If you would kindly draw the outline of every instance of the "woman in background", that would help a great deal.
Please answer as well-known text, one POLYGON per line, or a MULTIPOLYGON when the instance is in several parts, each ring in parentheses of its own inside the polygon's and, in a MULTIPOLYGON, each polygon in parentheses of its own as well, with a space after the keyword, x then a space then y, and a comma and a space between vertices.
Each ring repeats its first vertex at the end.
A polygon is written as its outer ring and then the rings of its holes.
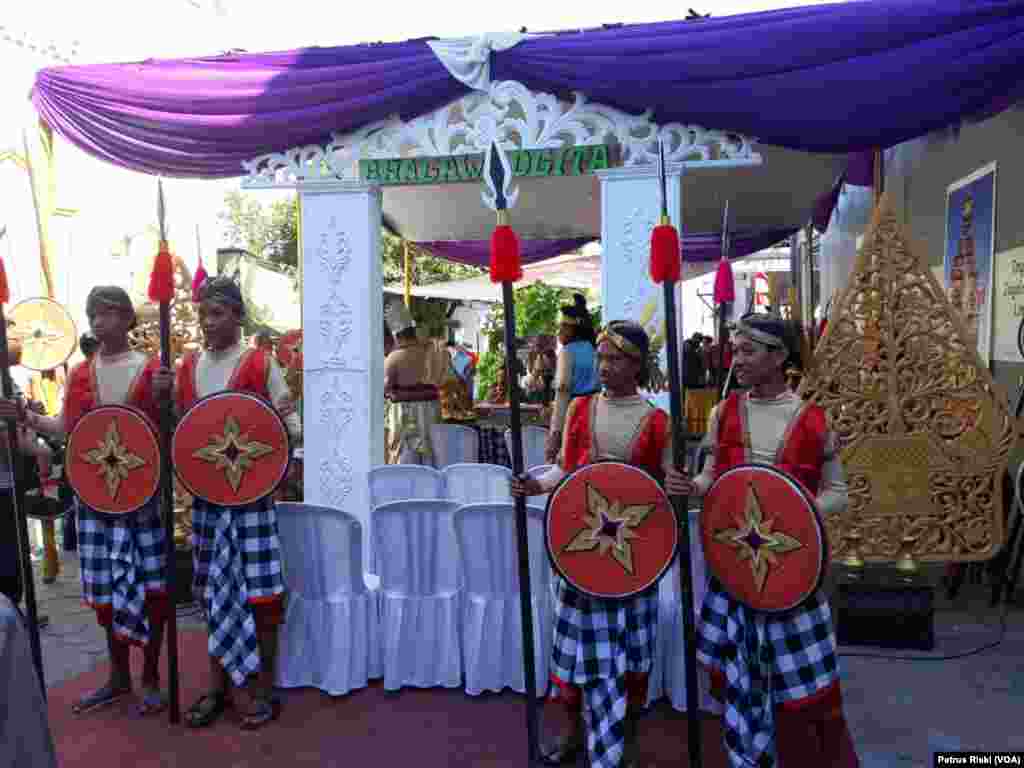
POLYGON ((572 398, 595 393, 599 390, 596 366, 595 346, 596 338, 590 313, 583 295, 574 293, 574 303, 561 308, 562 316, 559 327, 559 340, 562 346, 558 356, 555 380, 555 407, 551 420, 545 454, 547 463, 555 463, 562 443, 562 434, 569 403, 572 398))

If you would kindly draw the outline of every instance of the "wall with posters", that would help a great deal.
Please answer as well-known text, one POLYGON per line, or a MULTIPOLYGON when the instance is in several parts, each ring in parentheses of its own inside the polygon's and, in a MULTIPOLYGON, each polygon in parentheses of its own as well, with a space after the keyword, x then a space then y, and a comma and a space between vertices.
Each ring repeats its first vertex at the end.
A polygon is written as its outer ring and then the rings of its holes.
POLYGON ((1002 359, 1008 349, 1016 345, 1016 327, 1019 317, 1007 328, 1006 311, 1013 311, 1002 305, 1011 298, 1005 292, 1007 252, 1024 245, 1024 218, 1019 215, 1020 200, 1024 200, 1024 154, 1021 150, 1024 133, 1024 109, 1016 107, 984 121, 963 123, 957 135, 952 131, 921 140, 911 162, 887 169, 886 189, 893 198, 912 237, 926 249, 929 265, 943 269, 948 237, 947 189, 993 162, 997 165, 994 194, 995 199, 994 272, 991 295, 992 319, 991 362, 996 382, 1011 393, 1015 390, 1019 376, 1024 375, 1024 362, 1019 359, 1002 359))

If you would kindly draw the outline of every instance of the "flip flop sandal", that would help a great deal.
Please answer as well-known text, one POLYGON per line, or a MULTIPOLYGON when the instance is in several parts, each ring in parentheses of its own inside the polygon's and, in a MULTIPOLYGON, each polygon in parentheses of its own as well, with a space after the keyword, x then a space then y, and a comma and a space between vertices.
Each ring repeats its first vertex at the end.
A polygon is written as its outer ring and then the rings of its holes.
POLYGON ((185 712, 185 723, 188 728, 201 728, 210 726, 221 716, 230 705, 231 701, 223 691, 215 691, 204 694, 185 712))
POLYGON ((262 698, 255 702, 254 710, 245 714, 242 719, 240 726, 243 730, 256 730, 277 719, 281 710, 281 702, 276 698, 262 698))
POLYGON ((569 739, 560 743, 552 750, 548 752, 541 752, 540 757, 542 764, 549 766, 562 766, 574 763, 579 754, 583 749, 583 743, 569 739))
POLYGON ((167 705, 167 698, 160 690, 150 690, 143 693, 137 706, 137 713, 140 717, 144 717, 148 715, 156 714, 165 710, 167 705))
POLYGON ((105 707, 128 695, 132 692, 130 688, 122 689, 117 689, 108 684, 88 695, 78 700, 72 707, 72 713, 77 716, 105 707))

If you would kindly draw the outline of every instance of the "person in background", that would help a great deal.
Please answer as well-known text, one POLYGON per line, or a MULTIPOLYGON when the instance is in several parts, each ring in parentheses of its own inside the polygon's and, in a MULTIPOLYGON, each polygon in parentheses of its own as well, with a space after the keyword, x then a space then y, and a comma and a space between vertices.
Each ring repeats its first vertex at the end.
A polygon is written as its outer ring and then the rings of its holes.
MULTIPOLYGON (((77 551, 77 512, 73 493, 67 480, 66 470, 59 486, 59 497, 65 512, 63 519, 63 530, 64 550, 72 552, 77 551)), ((81 335, 79 342, 79 349, 86 361, 90 361, 99 348, 99 342, 90 332, 81 335)))
POLYGON ((550 464, 555 463, 563 441, 563 430, 567 417, 569 402, 573 398, 596 393, 599 389, 596 362, 596 335, 585 297, 581 294, 574 294, 574 304, 562 307, 559 329, 559 341, 562 345, 557 361, 555 380, 555 407, 552 415, 545 452, 546 461, 550 464))
POLYGON ((683 356, 684 364, 685 386, 689 389, 699 389, 706 386, 706 370, 704 358, 701 349, 703 337, 699 332, 695 332, 684 344, 683 356))
POLYGON ((386 462, 392 464, 406 463, 432 465, 435 458, 430 428, 441 419, 440 392, 437 385, 428 381, 432 368, 433 348, 420 341, 417 334, 416 324, 404 302, 396 301, 389 305, 388 321, 396 339, 396 347, 385 360, 385 395, 387 399, 387 433, 386 462))
MULTIPOLYGON (((828 766, 832 768, 855 768, 860 764, 843 714, 836 644, 828 598, 821 588, 795 609, 773 614, 754 612, 731 596, 714 576, 710 577, 698 625, 697 656, 710 669, 712 694, 724 704, 723 723, 726 748, 730 766, 828 766)), ((834 434, 829 428, 825 412, 815 404, 806 403, 786 386, 785 370, 801 365, 793 327, 779 316, 755 314, 743 317, 736 325, 736 375, 749 392, 730 395, 712 411, 707 437, 712 451, 701 473, 693 479, 671 468, 666 474, 667 493, 691 497, 704 495, 718 476, 732 467, 751 462, 773 465, 799 478, 815 496, 821 515, 840 515, 848 505, 848 489, 834 434)))

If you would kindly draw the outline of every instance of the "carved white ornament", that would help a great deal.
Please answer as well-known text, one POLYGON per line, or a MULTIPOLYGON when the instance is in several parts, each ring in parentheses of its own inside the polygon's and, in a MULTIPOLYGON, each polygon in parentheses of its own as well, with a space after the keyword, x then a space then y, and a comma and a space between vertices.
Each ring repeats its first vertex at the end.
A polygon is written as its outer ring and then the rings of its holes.
POLYGON ((638 116, 589 101, 582 93, 574 93, 571 104, 546 93, 535 93, 514 80, 493 83, 487 91, 475 91, 436 111, 405 123, 396 117, 364 127, 348 135, 333 134, 330 144, 298 147, 279 153, 269 153, 242 163, 248 177, 242 182, 245 188, 290 187, 358 180, 359 160, 483 154, 496 137, 504 149, 557 149, 567 146, 606 144, 618 147, 624 167, 657 164, 659 140, 664 143, 668 164, 726 161, 731 165, 739 163, 760 164, 761 156, 753 151, 754 139, 734 133, 675 123, 659 126, 651 121, 651 109, 638 116))
POLYGON ((630 267, 629 271, 631 283, 623 303, 624 317, 636 318, 647 301, 654 285, 649 279, 647 261, 649 257, 651 235, 656 223, 654 215, 645 213, 641 208, 637 207, 631 213, 628 219, 624 222, 619 247, 622 260, 630 267))
POLYGON ((320 398, 320 417, 321 423, 328 427, 337 435, 344 433, 353 420, 354 414, 354 400, 351 394, 343 389, 339 379, 335 376, 330 387, 322 392, 320 398))
POLYGON ((321 355, 326 364, 337 367, 345 367, 346 360, 345 352, 353 331, 353 311, 347 302, 342 298, 345 273, 352 261, 352 249, 348 237, 344 231, 338 228, 337 217, 331 216, 327 230, 321 233, 317 250, 317 261, 321 278, 328 291, 328 299, 319 307, 319 330, 322 342, 321 355))
POLYGON ((343 510, 346 498, 353 492, 354 475, 351 460, 340 451, 336 449, 333 456, 327 456, 321 460, 319 469, 321 497, 324 503, 332 507, 343 510))

